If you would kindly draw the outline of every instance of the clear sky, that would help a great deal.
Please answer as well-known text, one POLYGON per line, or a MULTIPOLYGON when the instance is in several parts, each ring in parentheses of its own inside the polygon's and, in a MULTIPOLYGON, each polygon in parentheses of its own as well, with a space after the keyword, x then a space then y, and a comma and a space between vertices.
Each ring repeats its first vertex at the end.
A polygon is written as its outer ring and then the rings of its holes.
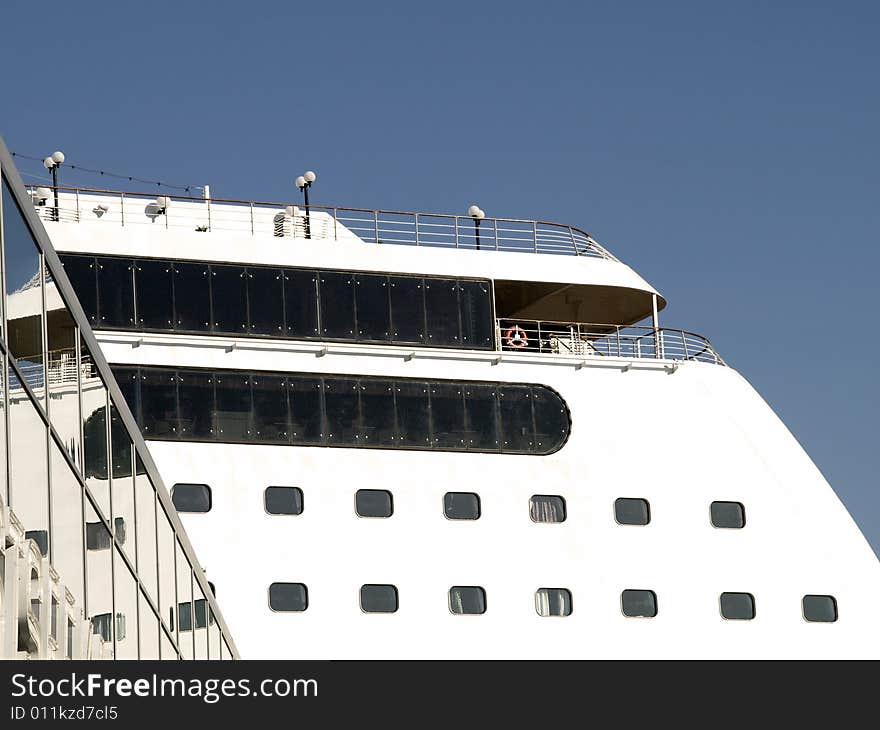
MULTIPOLYGON (((211 185, 214 196, 283 201, 297 197, 292 180, 307 168, 317 171, 313 203, 461 213, 473 202, 491 215, 555 219, 587 229, 664 293, 670 302, 662 322, 706 334, 725 358, 745 375, 776 410, 828 478, 878 553, 880 549, 880 449, 878 445, 880 336, 871 323, 878 306, 880 206, 880 4, 869 2, 431 2, 165 2, 73 2, 4 0, 0 52, 0 131, 12 151, 41 156, 62 148, 69 162, 173 182, 211 185)), ((100 179, 67 171, 62 182, 101 185, 100 179)), ((40 174, 40 167, 21 163, 22 172, 40 174)))

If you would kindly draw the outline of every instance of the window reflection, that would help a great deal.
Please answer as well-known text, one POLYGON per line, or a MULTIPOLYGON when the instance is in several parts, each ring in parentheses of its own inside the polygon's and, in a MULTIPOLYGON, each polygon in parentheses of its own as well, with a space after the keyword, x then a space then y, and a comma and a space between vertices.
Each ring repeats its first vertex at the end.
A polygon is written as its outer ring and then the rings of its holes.
POLYGON ((132 442, 115 406, 111 403, 110 407, 111 465, 111 479, 113 522, 116 538, 129 560, 134 563, 136 556, 136 542, 134 533, 135 517, 135 501, 132 462, 132 442))
POLYGON ((155 491, 138 457, 135 478, 136 537, 137 549, 137 568, 141 584, 154 601, 158 602, 157 548, 155 491))
POLYGON ((194 639, 192 629, 193 624, 192 601, 192 569, 180 544, 176 542, 176 551, 177 601, 180 612, 180 619, 177 627, 178 643, 182 656, 187 659, 194 659, 194 639))
MULTIPOLYGON (((87 601, 88 614, 93 622, 93 633, 100 634, 109 644, 113 637, 113 594, 112 571, 113 550, 88 550, 86 555, 87 601)), ((102 534, 94 539, 103 542, 109 542, 111 538, 107 528, 100 519, 91 502, 86 498, 85 507, 86 522, 97 525, 96 529, 102 534)))
MULTIPOLYGON (((161 504, 157 502, 156 508, 157 526, 158 570, 159 591, 158 602, 162 619, 170 629, 171 625, 170 620, 177 602, 176 593, 175 566, 175 555, 176 541, 170 521, 161 504)), ((173 637, 177 629, 171 629, 173 637)), ((163 648, 163 658, 167 657, 163 648)))
POLYGON ((108 446, 107 391, 85 342, 81 340, 81 349, 82 363, 80 369, 81 395, 82 402, 84 471, 87 486, 104 514, 110 516, 108 454, 108 446))
POLYGON ((76 356, 76 343, 78 336, 78 330, 54 283, 50 283, 46 289, 47 311, 47 331, 48 353, 47 357, 48 409, 51 423, 63 442, 66 450, 74 462, 78 464, 81 450, 79 429, 78 372, 76 356))
POLYGON ((139 603, 139 644, 140 660, 155 660, 160 658, 159 647, 159 620, 143 593, 139 591, 138 595, 139 603))
POLYGON ((138 659, 138 592, 135 578, 126 564, 118 550, 114 550, 114 608, 117 618, 117 628, 121 617, 124 622, 125 628, 124 634, 118 630, 116 637, 115 650, 117 659, 138 659))
POLYGON ((83 533, 84 518, 81 486, 54 440, 51 444, 52 512, 52 533, 54 542, 53 565, 70 591, 74 596, 77 606, 82 606, 85 594, 84 583, 84 566, 83 533))

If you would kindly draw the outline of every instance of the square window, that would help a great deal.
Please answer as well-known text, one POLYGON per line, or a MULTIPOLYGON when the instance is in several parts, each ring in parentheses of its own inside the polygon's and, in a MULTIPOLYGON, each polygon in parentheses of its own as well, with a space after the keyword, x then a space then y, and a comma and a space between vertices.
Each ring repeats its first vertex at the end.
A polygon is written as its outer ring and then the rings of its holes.
POLYGON ((570 591, 563 588, 539 588, 535 595, 535 605, 538 615, 544 617, 550 617, 555 616, 562 617, 570 615, 572 611, 572 600, 570 591))
POLYGON ((301 583, 283 583, 277 582, 271 584, 269 588, 269 605, 272 610, 278 612, 300 612, 305 611, 308 607, 308 594, 307 587, 301 583))
POLYGON ((838 618, 838 613, 836 600, 833 596, 827 595, 805 595, 802 602, 803 614, 804 619, 809 622, 836 622, 838 618))
POLYGON ((25 532, 25 538, 32 540, 36 543, 41 554, 44 558, 48 556, 48 530, 31 530, 25 532))
POLYGON ((365 517, 387 518, 393 514, 393 501, 391 493, 385 490, 358 490, 356 494, 356 512, 358 516, 365 517))
POLYGON ((649 524, 650 520, 650 508, 647 500, 639 498, 618 498, 615 502, 615 518, 618 523, 622 525, 638 525, 643 526, 649 524))
POLYGON ((711 523, 715 528, 738 529, 744 528, 745 523, 744 507, 740 502, 718 501, 713 501, 710 507, 711 523))
POLYGON ((754 598, 750 593, 728 592, 723 592, 720 597, 720 610, 723 618, 731 620, 751 620, 755 618, 755 603, 754 598))
POLYGON ((300 515, 303 511, 303 494, 300 488, 292 487, 277 487, 273 486, 266 489, 264 493, 264 503, 266 512, 272 515, 300 515))
POLYGON ((454 520, 477 520, 481 515, 481 505, 479 496, 474 493, 469 493, 447 492, 444 497, 444 513, 447 519, 454 520))
POLYGON ((651 618, 657 616, 657 600, 656 595, 652 590, 630 589, 622 591, 621 598, 621 606, 623 614, 628 617, 646 617, 651 618))
POLYGON ((398 591, 394 585, 384 584, 364 584, 360 590, 360 606, 362 610, 367 613, 395 613, 398 609, 398 591))
POLYGON ((171 495, 174 506, 178 512, 189 513, 204 513, 210 511, 212 506, 212 499, 211 490, 209 486, 201 484, 176 484, 172 487, 171 495))
POLYGON ((464 615, 476 615, 485 613, 486 609, 486 596, 485 591, 482 587, 476 586, 452 586, 449 591, 449 604, 450 610, 453 614, 464 615))
POLYGON ((555 495, 533 495, 529 501, 529 513, 532 521, 538 523, 560 523, 565 521, 567 516, 566 503, 563 497, 555 495))

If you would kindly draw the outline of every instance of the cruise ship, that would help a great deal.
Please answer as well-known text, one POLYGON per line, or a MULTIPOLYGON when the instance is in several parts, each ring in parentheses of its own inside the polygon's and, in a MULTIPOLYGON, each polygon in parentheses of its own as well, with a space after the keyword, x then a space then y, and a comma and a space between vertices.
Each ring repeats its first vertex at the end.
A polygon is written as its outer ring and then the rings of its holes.
MULTIPOLYGON (((475 204, 464 215, 376 210, 308 204, 314 172, 297 179, 305 201, 269 202, 66 187, 26 186, 31 216, 64 269, 36 283, 45 300, 43 378, 62 387, 82 376, 62 335, 62 299, 73 298, 112 374, 118 417, 134 427, 199 564, 193 570, 211 581, 211 607, 243 659, 399 658, 848 658, 880 656, 874 609, 880 602, 880 563, 832 488, 769 405, 702 335, 660 321, 666 297, 586 231, 572 225, 487 215, 475 204)), ((162 600, 155 607, 161 630, 180 641, 182 600, 162 600)), ((209 619, 193 593, 187 627, 208 630, 209 619)), ((8 304, 9 335, 34 324, 8 304)))

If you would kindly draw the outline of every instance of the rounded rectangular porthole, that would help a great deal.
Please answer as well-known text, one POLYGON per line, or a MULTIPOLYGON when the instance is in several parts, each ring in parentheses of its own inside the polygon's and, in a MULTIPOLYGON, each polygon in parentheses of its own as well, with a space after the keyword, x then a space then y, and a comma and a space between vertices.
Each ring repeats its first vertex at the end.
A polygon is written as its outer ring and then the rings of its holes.
POLYGON ((269 605, 272 610, 278 612, 300 612, 305 611, 308 607, 308 591, 306 585, 301 583, 289 583, 277 582, 271 584, 269 588, 269 605))
POLYGON ((535 594, 535 608, 539 616, 544 617, 562 617, 569 616, 572 611, 572 598, 569 590, 562 588, 539 588, 535 594))
POLYGON ((749 593, 733 592, 725 592, 720 595, 719 601, 721 614, 723 618, 730 620, 750 620, 754 619, 756 614, 755 607, 755 601, 753 595, 749 593))
POLYGON ((838 609, 836 599, 830 595, 805 595, 802 600, 802 609, 804 619, 809 622, 836 622, 838 618, 838 609))
POLYGON ((274 486, 266 488, 264 495, 264 506, 267 513, 271 515, 300 515, 303 511, 303 495, 302 490, 296 487, 280 487, 274 486))
POLYGON ((477 615, 485 613, 487 606, 485 590, 481 587, 477 586, 452 586, 449 591, 449 606, 451 613, 459 615, 477 615))
POLYGON ((355 502, 356 510, 356 514, 361 517, 388 518, 393 514, 393 500, 392 495, 389 491, 383 490, 357 490, 355 502))
POLYGON ((556 495, 533 495, 529 501, 529 514, 532 521, 538 523, 560 523, 565 521, 567 517, 566 501, 563 497, 556 495))
POLYGON ((722 501, 713 501, 710 506, 710 515, 712 525, 717 528, 732 529, 742 529, 745 525, 745 520, 744 507, 740 502, 722 501))
POLYGON ((360 590, 360 609, 366 613, 393 613, 397 611, 399 606, 398 591, 394 585, 386 584, 364 584, 360 590))
POLYGON ((652 590, 634 589, 625 589, 621 595, 621 608, 624 615, 628 617, 641 617, 652 618, 656 616, 658 611, 656 594, 652 590))
POLYGON ((651 519, 649 502, 641 498, 618 498, 614 503, 615 518, 619 525, 636 525, 643 526, 649 524, 651 519))
POLYGON ((171 496, 174 507, 180 513, 205 513, 210 511, 212 507, 212 496, 211 489, 208 485, 200 484, 188 484, 178 483, 173 486, 171 492, 171 496))
POLYGON ((479 496, 473 493, 447 492, 444 496, 444 514, 447 519, 454 520, 477 520, 481 515, 481 504, 479 496))

